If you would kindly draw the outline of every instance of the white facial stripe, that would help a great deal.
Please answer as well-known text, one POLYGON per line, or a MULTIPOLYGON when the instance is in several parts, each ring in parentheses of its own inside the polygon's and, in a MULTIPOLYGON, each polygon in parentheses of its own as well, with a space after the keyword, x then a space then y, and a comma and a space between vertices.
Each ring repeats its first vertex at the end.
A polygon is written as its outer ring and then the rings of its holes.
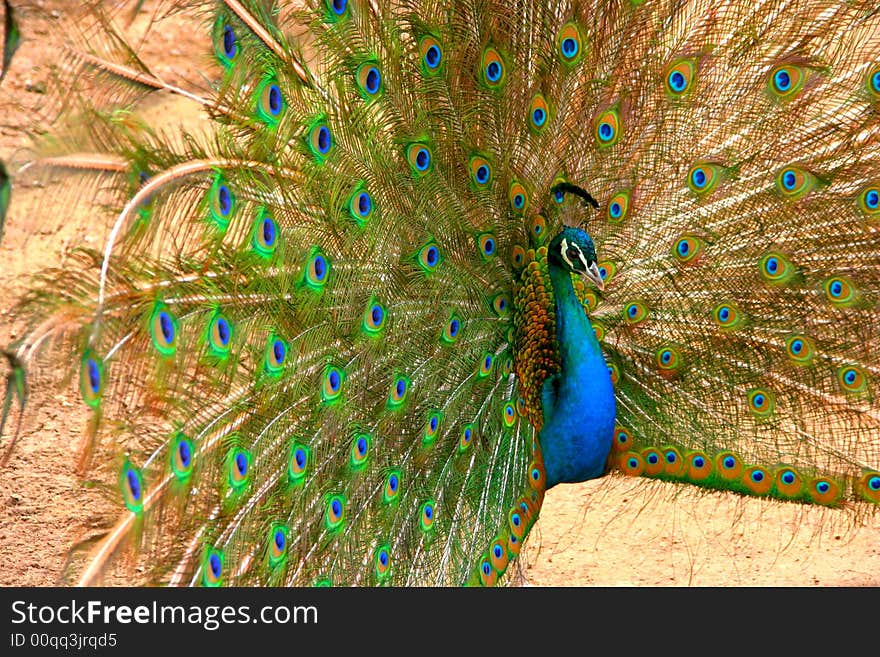
POLYGON ((567 241, 564 237, 561 242, 560 249, 560 254, 563 259, 568 265, 571 269, 575 269, 571 261, 568 257, 567 253, 568 249, 568 245, 567 241))
POLYGON ((563 238, 560 245, 561 256, 571 269, 577 271, 587 271, 589 267, 581 249, 578 244, 571 244, 570 247, 576 250, 578 259, 583 266, 583 269, 581 270, 574 266, 568 255, 569 244, 565 238, 563 238))

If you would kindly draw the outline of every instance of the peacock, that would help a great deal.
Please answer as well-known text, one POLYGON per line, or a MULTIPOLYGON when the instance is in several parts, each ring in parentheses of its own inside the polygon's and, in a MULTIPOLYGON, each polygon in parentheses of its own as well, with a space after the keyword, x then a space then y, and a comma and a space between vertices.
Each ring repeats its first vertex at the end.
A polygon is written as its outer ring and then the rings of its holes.
MULTIPOLYGON (((75 389, 88 415, 69 467, 116 498, 116 524, 70 554, 70 581, 205 586, 492 585, 514 581, 521 551, 551 487, 601 478, 647 477, 674 491, 687 487, 788 504, 816 505, 848 519, 876 518, 880 497, 880 12, 869 0, 392 0, 177 0, 127 11, 96 4, 48 38, 54 63, 28 152, 7 155, 0 176, 0 228, 7 211, 28 219, 27 234, 87 212, 90 229, 66 251, 63 265, 41 270, 9 317, 27 328, 3 350, 8 372, 0 435, 8 455, 32 413, 27 396, 44 383, 75 389), (145 56, 166 15, 185 22, 206 47, 193 75, 160 74, 145 56), (173 120, 170 103, 187 107, 186 120, 173 120)), ((4 63, 9 66, 20 38, 7 2, 4 63)))

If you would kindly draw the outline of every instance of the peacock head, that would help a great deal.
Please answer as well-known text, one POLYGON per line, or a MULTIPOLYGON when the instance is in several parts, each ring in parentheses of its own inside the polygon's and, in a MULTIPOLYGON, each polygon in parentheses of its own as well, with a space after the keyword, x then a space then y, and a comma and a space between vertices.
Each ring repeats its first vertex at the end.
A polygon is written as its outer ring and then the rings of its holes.
POLYGON ((590 236, 581 229, 572 227, 564 227, 560 233, 550 242, 548 249, 548 259, 550 263, 567 271, 576 273, 587 278, 595 284, 599 290, 604 290, 604 282, 599 271, 594 243, 590 236))

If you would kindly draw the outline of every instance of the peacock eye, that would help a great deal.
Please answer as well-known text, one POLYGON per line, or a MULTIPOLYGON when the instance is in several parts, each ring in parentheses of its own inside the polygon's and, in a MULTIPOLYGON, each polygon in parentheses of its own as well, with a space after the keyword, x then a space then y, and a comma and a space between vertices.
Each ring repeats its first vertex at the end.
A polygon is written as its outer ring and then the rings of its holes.
POLYGON ((567 250, 567 255, 570 260, 574 260, 579 259, 580 253, 579 249, 575 247, 569 247, 567 250))

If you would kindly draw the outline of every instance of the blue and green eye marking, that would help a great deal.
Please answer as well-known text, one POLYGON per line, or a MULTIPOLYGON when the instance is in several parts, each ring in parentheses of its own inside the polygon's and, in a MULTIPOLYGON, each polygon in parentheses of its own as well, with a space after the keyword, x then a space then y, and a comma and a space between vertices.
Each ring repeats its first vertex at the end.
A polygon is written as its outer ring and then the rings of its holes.
POLYGON ((493 258, 497 255, 497 239, 492 232, 478 234, 475 239, 478 252, 483 260, 487 261, 493 258))
POLYGON ((343 370, 334 366, 327 366, 323 372, 322 398, 325 403, 331 404, 339 401, 342 391, 345 378, 345 374, 343 370))
POLYGON ((273 333, 268 337, 264 358, 264 369, 270 376, 278 376, 282 371, 287 360, 289 346, 287 342, 273 333))
POLYGON ((770 73, 768 83, 768 90, 772 96, 782 100, 786 100, 791 98, 802 88, 806 78, 806 72, 804 68, 800 66, 786 64, 775 67, 770 73))
POLYGON ((422 444, 427 447, 433 444, 436 440, 439 434, 442 424, 443 414, 439 411, 432 411, 427 418, 422 434, 422 444))
POLYGON ((786 354, 794 364, 801 365, 808 365, 812 363, 816 353, 815 345, 811 339, 800 334, 790 336, 786 341, 785 346, 786 354))
POLYGON ((469 161, 469 169, 472 186, 476 189, 480 190, 488 188, 492 181, 492 166, 488 159, 481 155, 473 155, 469 161))
POLYGON ((511 307, 510 297, 505 293, 499 293, 492 298, 492 310, 497 317, 506 317, 509 315, 511 307))
POLYGON ((736 305, 728 301, 724 301, 716 306, 712 312, 712 318, 719 327, 724 330, 732 330, 741 327, 745 321, 745 317, 736 305))
POLYGON ((276 251, 279 242, 280 232, 278 224, 265 208, 261 208, 254 222, 252 233, 251 244, 254 252, 264 259, 269 259, 276 251))
POLYGON ((665 90, 671 98, 679 98, 688 92, 692 87, 695 81, 696 73, 696 65, 693 59, 679 59, 674 62, 664 73, 665 90))
POLYGON ((80 375, 80 389, 82 397, 85 403, 93 408, 98 407, 104 392, 105 380, 105 368, 103 360, 98 357, 93 351, 89 349, 83 355, 81 360, 80 375))
POLYGON ((310 458, 310 449, 305 445, 295 440, 291 444, 288 462, 288 480, 291 484, 296 485, 302 484, 307 474, 310 458))
POLYGON ((392 504, 398 501, 400 496, 402 481, 402 475, 400 470, 396 468, 389 470, 386 476, 383 492, 383 502, 386 504, 392 504))
POLYGON ((594 136, 599 147, 608 147, 616 144, 620 140, 622 129, 621 117, 618 109, 612 108, 600 114, 596 119, 594 123, 594 136))
POLYGON ((428 499, 420 505, 418 514, 419 516, 419 527, 422 532, 427 533, 432 530, 436 517, 435 503, 433 499, 428 499))
POLYGON ((211 187, 208 192, 208 205, 209 209, 208 214, 210 222, 214 225, 216 229, 222 233, 225 232, 228 227, 234 211, 236 203, 235 197, 230 186, 221 174, 216 174, 213 180, 211 187))
POLYGON ((229 355, 233 337, 233 325, 221 311, 217 308, 212 315, 208 323, 206 340, 209 354, 218 359, 225 360, 229 355))
POLYGON ((370 435, 366 433, 359 433, 353 438, 350 450, 350 456, 349 463, 352 470, 357 471, 362 470, 366 465, 368 461, 372 443, 372 439, 370 435))
POLYGON ((202 562, 202 581, 204 586, 209 587, 217 587, 222 584, 225 573, 225 559, 224 554, 220 549, 214 548, 210 548, 205 551, 202 562))
POLYGON ((866 470, 856 484, 856 491, 864 498, 875 503, 880 503, 880 472, 872 470, 866 470))
POLYGON ((324 0, 326 8, 325 17, 326 21, 332 23, 349 17, 350 13, 349 3, 348 0, 324 0))
POLYGON ((696 451, 688 454, 684 461, 687 477, 692 481, 705 481, 712 473, 712 461, 705 452, 696 451))
POLYGON ((143 508, 143 500, 144 492, 142 475, 139 469, 126 460, 120 471, 119 478, 119 485, 125 505, 132 513, 140 513, 143 508))
POLYGON ((567 65, 573 65, 580 61, 582 57, 584 48, 584 43, 577 24, 569 22, 562 27, 556 38, 556 50, 560 60, 567 65))
POLYGON ((328 496, 324 513, 324 523, 327 530, 332 533, 337 532, 343 528, 345 521, 345 517, 346 497, 340 493, 328 496))
POLYGON ((862 393, 866 391, 868 386, 868 378, 866 372, 860 367, 853 365, 846 365, 839 368, 837 374, 838 381, 842 389, 848 393, 862 393))
POLYGON ((368 303, 364 313, 361 326, 363 331, 368 335, 374 337, 380 335, 386 324, 388 316, 388 312, 384 305, 377 301, 375 297, 372 297, 368 303))
POLYGON ((378 582, 384 582, 389 578, 391 570, 391 553, 390 548, 386 543, 376 548, 373 558, 374 570, 375 575, 378 582))
POLYGON ((355 189, 348 201, 347 207, 350 215, 360 227, 364 227, 373 215, 375 209, 375 205, 372 197, 365 187, 365 183, 361 182, 355 189))
POLYGON ((443 49, 439 40, 432 35, 425 35, 419 41, 419 50, 423 74, 432 75, 436 75, 441 69, 443 61, 443 49))
POLYGON ((320 117, 307 128, 306 143, 307 147, 318 162, 323 162, 332 152, 334 145, 333 137, 330 129, 324 117, 320 117))
POLYGON ((513 427, 516 421, 517 414, 513 402, 506 402, 501 410, 501 416, 504 427, 509 428, 513 427))
POLYGON ((286 525, 280 524, 276 524, 270 530, 267 537, 268 549, 268 557, 269 565, 274 568, 282 564, 286 561, 288 553, 289 535, 289 530, 286 525))
POLYGON ((406 146, 405 155, 412 172, 416 177, 420 177, 429 173, 433 166, 433 160, 431 150, 427 144, 420 142, 415 142, 406 146))
POLYGON ((714 190, 720 181, 724 170, 720 165, 708 162, 696 162, 689 170, 687 177, 687 185, 693 193, 699 196, 705 195, 714 190))
POLYGON ((794 468, 786 467, 782 467, 776 470, 775 481, 775 485, 778 493, 785 497, 792 498, 800 496, 804 487, 804 481, 800 474, 794 468))
POLYGON ((647 306, 644 302, 638 301, 633 301, 625 305, 623 312, 625 321, 630 324, 633 325, 639 324, 647 318, 649 311, 647 306))
POLYGON ((363 64, 359 66, 356 72, 356 79, 358 88, 362 96, 367 100, 372 100, 380 96, 384 89, 383 82, 383 77, 378 62, 372 61, 363 64))
POLYGON ((868 92, 873 99, 876 100, 880 99, 880 65, 874 65, 869 71, 866 77, 865 86, 868 92))
POLYGON ((468 423, 462 428, 459 440, 458 450, 459 454, 466 452, 473 442, 475 432, 474 423, 468 423))
POLYGON ((703 241, 699 237, 692 235, 684 235, 675 241, 673 248, 673 255, 678 262, 685 264, 695 261, 702 252, 704 245, 703 241))
POLYGON ((193 442, 187 436, 180 432, 178 432, 172 441, 169 450, 169 458, 171 471, 179 482, 185 482, 189 480, 193 471, 195 456, 195 448, 193 442))
POLYGON ((549 122, 550 116, 550 109, 546 99, 541 93, 537 93, 532 100, 528 110, 529 126, 536 132, 541 132, 549 122))
POLYGON ((683 362, 682 355, 678 347, 673 345, 667 345, 658 349, 655 353, 655 362, 661 374, 669 376, 678 372, 683 366, 683 362))
POLYGON ((242 448, 233 448, 229 453, 227 457, 227 479, 230 486, 234 491, 238 492, 244 489, 250 480, 251 474, 251 470, 252 456, 249 451, 242 448))
POLYGON ((761 277, 767 282, 773 284, 783 284, 792 280, 797 275, 797 270, 788 258, 780 252, 776 251, 771 251, 764 255, 759 262, 759 269, 761 277))
POLYGON ((858 198, 858 204, 863 213, 872 218, 880 217, 880 184, 872 183, 861 192, 858 198))
POLYGON ((533 243, 537 246, 543 244, 546 239, 547 229, 547 222, 545 217, 539 214, 533 217, 530 223, 530 237, 533 243))
POLYGON ((256 116, 262 122, 270 126, 277 125, 287 108, 287 104, 279 86, 277 78, 273 75, 268 77, 262 81, 256 90, 256 116))
POLYGON ((240 44, 236 33, 236 29, 221 16, 223 15, 219 15, 214 25, 213 36, 214 51, 220 63, 227 69, 231 69, 240 51, 240 44))
POLYGON ((608 204, 607 213, 608 220, 613 223, 621 223, 627 216, 629 211, 630 195, 628 192, 619 192, 611 198, 608 204))
POLYGON ((494 368, 495 358, 493 354, 486 352, 481 357, 478 364, 477 373, 477 379, 483 379, 489 377, 492 373, 494 368))
POLYGON ((714 460, 716 473, 723 479, 727 481, 735 481, 739 480, 744 469, 744 465, 741 459, 733 452, 725 451, 716 455, 714 460))
POLYGON ((442 261, 442 255, 439 247, 435 242, 431 241, 420 248, 416 256, 416 262, 426 275, 434 272, 442 261))
POLYGON ((776 186, 780 193, 786 198, 791 200, 795 200, 803 197, 816 186, 818 180, 813 174, 806 170, 796 166, 787 166, 780 171, 776 179, 776 186))
POLYGON ((386 405, 388 409, 393 411, 400 410, 406 404, 412 383, 410 379, 404 375, 397 375, 391 383, 386 405))
POLYGON ((748 488, 751 492, 757 495, 764 495, 770 492, 774 482, 774 480, 770 473, 764 468, 760 466, 749 466, 745 471, 740 480, 740 483, 748 488))
POLYGON ((315 291, 320 291, 327 284, 331 270, 331 263, 327 256, 323 253, 319 247, 312 247, 310 254, 306 262, 303 275, 303 282, 306 286, 315 291))
POLYGON ((484 50, 481 59, 480 75, 483 82, 487 87, 494 90, 499 89, 503 86, 506 80, 506 68, 504 60, 498 50, 491 46, 487 46, 484 50))
POLYGON ((508 196, 511 208, 517 213, 521 214, 527 211, 529 204, 530 196, 528 191, 524 185, 514 179, 510 185, 508 196))
POLYGON ((748 391, 747 398, 749 409, 756 417, 765 418, 773 414, 775 407, 775 395, 770 391, 765 389, 760 388, 748 391))
POLYGON ((835 305, 843 307, 852 307, 859 299, 858 291, 855 286, 846 277, 840 276, 834 276, 827 279, 823 282, 823 289, 828 300, 835 305))

